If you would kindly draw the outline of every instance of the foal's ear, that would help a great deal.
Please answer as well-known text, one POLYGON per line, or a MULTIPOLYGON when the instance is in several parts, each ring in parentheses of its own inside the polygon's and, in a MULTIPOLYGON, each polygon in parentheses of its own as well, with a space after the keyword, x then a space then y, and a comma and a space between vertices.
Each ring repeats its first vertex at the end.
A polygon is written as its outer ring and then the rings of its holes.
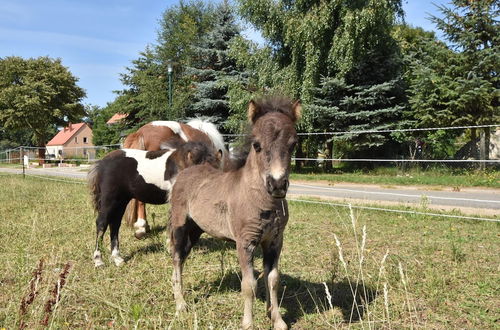
POLYGON ((222 161, 223 156, 223 152, 220 148, 216 154, 216 158, 218 161, 222 161))
POLYGON ((194 165, 193 157, 191 149, 189 152, 188 150, 187 157, 187 162, 188 166, 194 165))
POLYGON ((255 123, 256 120, 263 114, 262 111, 261 107, 253 100, 250 100, 248 108, 248 118, 251 123, 255 123))
POLYGON ((300 100, 297 100, 292 106, 292 113, 293 119, 292 117, 293 122, 297 122, 301 118, 302 108, 300 100))

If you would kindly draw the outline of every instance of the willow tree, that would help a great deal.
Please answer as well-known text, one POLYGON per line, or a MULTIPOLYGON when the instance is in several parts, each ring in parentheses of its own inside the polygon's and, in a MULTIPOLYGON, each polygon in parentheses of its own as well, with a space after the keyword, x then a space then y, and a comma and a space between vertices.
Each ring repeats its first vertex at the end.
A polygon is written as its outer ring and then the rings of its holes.
POLYGON ((367 99, 361 100, 353 107, 344 107, 344 112, 349 112, 352 117, 365 117, 364 123, 357 122, 357 128, 374 128, 369 124, 376 123, 380 127, 395 121, 401 110, 398 97, 400 67, 401 63, 397 44, 391 36, 391 31, 398 18, 402 18, 401 0, 362 0, 322 1, 309 0, 301 1, 239 0, 241 15, 260 30, 267 43, 266 47, 258 48, 251 44, 241 41, 235 45, 237 58, 257 73, 258 77, 254 81, 260 89, 278 88, 294 97, 301 99, 306 106, 301 128, 308 131, 341 130, 349 129, 349 123, 345 121, 341 126, 325 117, 325 108, 331 112, 337 112, 339 104, 347 104, 348 100, 335 99, 328 103, 317 101, 326 97, 321 93, 328 91, 321 87, 332 79, 341 83, 345 87, 352 86, 356 90, 346 91, 345 96, 354 95, 358 98, 370 98, 374 92, 387 93, 387 84, 392 84, 389 98, 393 100, 387 104, 374 105, 367 99), (380 110, 380 120, 369 119, 370 111, 380 110), (372 93, 359 93, 355 91, 359 89, 370 89, 372 93), (267 54, 272 60, 264 59, 267 54), (263 59, 258 62, 252 58, 263 59))

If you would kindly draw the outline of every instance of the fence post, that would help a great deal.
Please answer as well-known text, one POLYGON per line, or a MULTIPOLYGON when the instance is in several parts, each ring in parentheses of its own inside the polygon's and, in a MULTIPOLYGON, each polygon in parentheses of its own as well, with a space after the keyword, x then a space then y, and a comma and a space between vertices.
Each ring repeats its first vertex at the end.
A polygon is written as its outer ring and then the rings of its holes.
POLYGON ((20 158, 22 165, 22 167, 23 179, 25 179, 25 169, 24 154, 23 147, 20 147, 20 158))

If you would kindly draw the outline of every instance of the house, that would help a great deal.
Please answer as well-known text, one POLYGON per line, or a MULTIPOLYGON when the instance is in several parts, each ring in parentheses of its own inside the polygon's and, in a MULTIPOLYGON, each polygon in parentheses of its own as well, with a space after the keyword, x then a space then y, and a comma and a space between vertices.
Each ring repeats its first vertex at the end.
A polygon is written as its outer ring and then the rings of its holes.
POLYGON ((128 116, 128 114, 119 113, 115 113, 106 123, 107 125, 111 125, 117 123, 128 116))
POLYGON ((84 158, 95 159, 95 150, 92 141, 92 130, 86 123, 70 124, 62 129, 47 143, 46 148, 48 156, 58 158, 84 158))

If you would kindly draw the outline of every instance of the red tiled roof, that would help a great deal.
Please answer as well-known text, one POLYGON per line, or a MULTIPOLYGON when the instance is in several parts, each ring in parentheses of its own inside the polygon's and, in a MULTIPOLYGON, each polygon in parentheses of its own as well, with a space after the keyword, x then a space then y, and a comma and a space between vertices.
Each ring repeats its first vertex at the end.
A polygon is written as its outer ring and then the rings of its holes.
POLYGON ((119 113, 115 113, 107 122, 107 124, 113 124, 127 117, 127 114, 119 113))
POLYGON ((74 135, 76 133, 87 123, 79 123, 77 124, 70 124, 69 126, 62 129, 47 143, 47 146, 63 145, 71 139, 74 135))

